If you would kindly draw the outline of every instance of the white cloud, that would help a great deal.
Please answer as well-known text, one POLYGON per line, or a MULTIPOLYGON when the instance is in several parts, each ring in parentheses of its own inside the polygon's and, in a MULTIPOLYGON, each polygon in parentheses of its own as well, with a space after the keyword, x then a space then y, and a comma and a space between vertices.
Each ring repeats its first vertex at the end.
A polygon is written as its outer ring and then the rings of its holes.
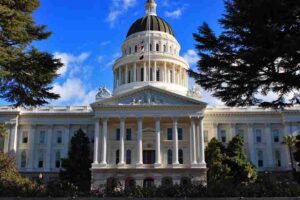
POLYGON ((183 8, 178 8, 175 10, 171 11, 167 11, 165 12, 165 16, 170 18, 177 19, 181 17, 183 13, 183 8))
POLYGON ((61 59, 61 61, 64 65, 58 71, 58 75, 59 73, 62 77, 63 76, 67 73, 69 69, 69 65, 73 63, 73 64, 75 63, 79 64, 84 62, 90 55, 90 53, 88 52, 84 52, 77 56, 75 56, 72 54, 70 54, 62 52, 55 52, 54 55, 55 58, 60 59, 61 59))
POLYGON ((97 60, 100 64, 102 62, 104 57, 100 55, 100 56, 97 57, 97 60))
POLYGON ((129 8, 131 8, 135 6, 136 4, 136 0, 113 0, 113 4, 112 5, 109 13, 106 19, 106 20, 110 25, 112 27, 114 26, 116 22, 119 17, 127 12, 129 8))
POLYGON ((95 101, 95 97, 97 92, 97 90, 93 90, 89 91, 85 88, 84 84, 80 79, 74 78, 67 78, 66 81, 61 84, 55 83, 53 86, 53 92, 60 95, 60 99, 54 102, 57 104, 62 104, 81 105, 86 105, 91 103, 95 101))
POLYGON ((112 42, 109 40, 105 41, 104 41, 100 43, 100 46, 106 46, 112 42))
MULTIPOLYGON (((208 92, 201 88, 201 101, 202 101, 208 104, 209 105, 215 106, 216 105, 224 105, 224 103, 220 100, 214 97, 213 97, 211 92, 208 92)), ((188 88, 192 88, 195 84, 197 84, 193 78, 189 78, 189 85, 190 87, 188 88)))
POLYGON ((198 62, 200 58, 195 50, 191 49, 189 49, 183 56, 186 61, 187 61, 189 65, 193 66, 194 65, 198 63, 196 62, 198 62))
POLYGON ((118 53, 113 54, 110 61, 108 62, 102 70, 104 70, 110 67, 112 67, 115 62, 121 55, 122 54, 118 52, 118 53))

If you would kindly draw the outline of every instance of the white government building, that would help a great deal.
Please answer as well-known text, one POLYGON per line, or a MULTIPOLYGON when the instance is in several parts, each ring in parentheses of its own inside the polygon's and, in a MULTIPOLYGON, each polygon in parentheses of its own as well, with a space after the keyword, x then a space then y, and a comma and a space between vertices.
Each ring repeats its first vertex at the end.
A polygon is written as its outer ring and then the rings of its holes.
POLYGON ((136 184, 141 186, 158 185, 167 177, 175 183, 179 183, 190 178, 194 181, 205 181, 207 168, 204 157, 204 147, 210 139, 215 137, 225 144, 229 142, 233 136, 240 134, 245 142, 245 149, 248 159, 261 171, 286 171, 292 169, 286 145, 282 144, 284 135, 299 134, 300 126, 300 107, 295 107, 280 111, 255 107, 231 108, 223 106, 209 106, 200 99, 197 90, 189 90, 187 72, 189 65, 180 55, 180 45, 176 39, 170 25, 161 18, 156 15, 156 4, 154 0, 146 0, 146 15, 138 20, 132 25, 122 46, 123 55, 115 63, 113 67, 114 81, 113 95, 105 88, 100 89, 95 102, 89 106, 75 107, 42 107, 29 109, 0 106, 0 123, 5 123, 9 134, 1 139, 0 146, 4 152, 13 152, 16 156, 18 170, 23 174, 32 177, 36 177, 41 173, 48 178, 56 177, 61 167, 61 159, 67 156, 68 148, 71 138, 80 127, 90 137, 93 161, 91 168, 92 174, 92 187, 102 184, 110 183, 117 180, 124 185, 136 184), (141 51, 143 45, 145 50, 143 59, 141 59, 141 51))

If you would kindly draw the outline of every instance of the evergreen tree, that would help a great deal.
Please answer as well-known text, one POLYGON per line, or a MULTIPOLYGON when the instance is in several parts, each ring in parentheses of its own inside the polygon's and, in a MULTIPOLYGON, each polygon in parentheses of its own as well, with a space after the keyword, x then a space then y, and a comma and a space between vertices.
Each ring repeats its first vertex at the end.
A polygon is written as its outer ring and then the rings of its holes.
POLYGON ((257 172, 255 166, 248 161, 245 154, 244 149, 244 144, 243 139, 239 136, 237 135, 229 142, 226 150, 226 154, 227 156, 224 162, 231 169, 229 175, 232 179, 233 182, 237 183, 246 182, 244 183, 255 181, 257 177, 257 172))
POLYGON ((226 157, 225 151, 225 147, 215 138, 213 138, 208 144, 208 145, 205 150, 205 158, 208 170, 207 175, 208 183, 216 183, 221 182, 227 179, 228 178, 228 174, 230 170, 227 166, 223 164, 226 157))
POLYGON ((300 0, 293 0, 225 0, 225 13, 219 22, 224 30, 217 36, 206 22, 199 28, 198 33, 193 35, 196 41, 196 48, 201 59, 198 63, 198 72, 190 71, 191 76, 195 78, 196 82, 202 86, 205 90, 212 91, 214 96, 222 100, 228 106, 238 106, 259 105, 263 107, 267 107, 282 108, 300 103, 300 96, 299 92, 300 86, 300 53, 299 49, 300 41, 300 0), (269 100, 258 97, 273 93, 274 99, 269 100))
POLYGON ((16 106, 33 106, 47 104, 47 100, 60 98, 58 97, 60 96, 51 92, 52 87, 50 85, 57 76, 57 71, 62 65, 59 59, 54 59, 52 55, 46 52, 41 52, 31 44, 36 41, 40 41, 48 38, 51 33, 45 30, 47 28, 43 25, 37 25, 32 16, 33 12, 39 7, 39 0, 1 0, 0 7, 0 98, 12 103, 16 106))
POLYGON ((70 149, 68 154, 68 158, 62 160, 62 169, 60 173, 60 179, 65 182, 71 183, 78 187, 78 190, 82 192, 87 192, 90 190, 91 178, 91 172, 90 170, 92 161, 90 157, 90 151, 89 140, 85 133, 80 128, 72 138, 71 141, 70 149))
POLYGON ((225 181, 236 183, 248 183, 256 180, 257 176, 257 172, 255 166, 252 165, 246 158, 243 147, 244 145, 242 138, 240 136, 236 136, 228 143, 227 148, 223 146, 221 142, 214 138, 209 142, 205 152, 207 166, 208 170, 207 175, 208 179, 208 183, 214 184, 218 183, 227 182, 225 181))
MULTIPOLYGON (((295 145, 295 152, 293 153, 295 161, 296 161, 298 166, 300 166, 300 135, 297 135, 296 138, 294 145, 295 145)), ((291 157, 291 161, 293 164, 293 160, 291 157)), ((293 170, 295 170, 294 167, 295 166, 292 166, 293 170)))
MULTIPOLYGON (((292 135, 287 135, 289 136, 284 136, 283 138, 283 142, 286 146, 287 145, 289 153, 289 157, 290 157, 292 172, 293 171, 295 170, 294 165, 293 151, 292 153, 295 144, 296 142, 296 137, 292 135)), ((298 146, 300 146, 299 144, 298 146)))

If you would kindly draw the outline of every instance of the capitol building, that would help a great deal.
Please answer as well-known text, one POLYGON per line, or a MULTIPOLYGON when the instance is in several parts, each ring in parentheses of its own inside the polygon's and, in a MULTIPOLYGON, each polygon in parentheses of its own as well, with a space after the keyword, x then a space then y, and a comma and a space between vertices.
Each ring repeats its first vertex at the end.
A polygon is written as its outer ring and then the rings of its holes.
POLYGON ((61 168, 61 158, 67 157, 70 141, 75 132, 81 128, 90 139, 92 152, 93 162, 91 166, 92 178, 92 189, 102 184, 110 184, 116 180, 124 186, 135 184, 141 186, 159 185, 167 178, 175 183, 180 183, 189 180, 206 183, 205 145, 214 137, 226 145, 235 135, 240 135, 244 140, 247 158, 256 166, 259 171, 268 171, 281 172, 291 170, 291 163, 287 147, 283 142, 283 137, 287 135, 297 135, 300 131, 300 107, 294 107, 281 111, 256 107, 241 107, 209 106, 209 102, 202 102, 197 89, 189 89, 187 72, 189 66, 186 60, 180 56, 180 46, 170 25, 156 14, 156 4, 154 0, 146 0, 146 14, 131 25, 125 40, 121 47, 122 55, 114 64, 112 68, 114 79, 112 92, 105 88, 101 88, 95 99, 95 102, 88 106, 75 107, 69 106, 62 107, 51 106, 32 108, 15 108, 7 106, 0 106, 0 122, 6 125, 8 133, 4 138, 0 138, 0 151, 12 153, 16 156, 17 169, 24 175, 35 178, 41 173, 49 180, 56 177, 61 168))

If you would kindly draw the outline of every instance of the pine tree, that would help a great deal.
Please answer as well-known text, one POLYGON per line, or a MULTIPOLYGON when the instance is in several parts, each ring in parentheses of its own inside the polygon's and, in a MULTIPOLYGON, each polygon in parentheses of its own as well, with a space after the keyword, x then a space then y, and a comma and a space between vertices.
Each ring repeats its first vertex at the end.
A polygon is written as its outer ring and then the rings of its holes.
POLYGON ((50 85, 57 76, 57 71, 62 65, 61 61, 55 58, 49 53, 40 51, 32 45, 33 42, 47 39, 51 33, 47 31, 45 26, 36 24, 32 16, 33 12, 39 7, 39 0, 1 0, 0 7, 0 98, 12 103, 16 106, 29 106, 44 105, 48 100, 60 98, 58 97, 60 96, 51 92, 52 87, 50 85))
POLYGON ((228 106, 239 106, 258 105, 264 107, 282 108, 298 104, 300 104, 300 96, 299 92, 300 86, 300 52, 299 48, 300 42, 300 1, 294 0, 225 0, 225 13, 219 22, 223 29, 220 35, 216 35, 206 22, 199 28, 198 33, 194 34, 196 42, 196 48, 201 59, 198 63, 198 72, 190 71, 191 76, 206 90, 213 92, 213 96, 219 98, 228 106), (259 95, 265 96, 268 94, 274 94, 275 98, 270 100, 259 97, 259 95))
MULTIPOLYGON (((295 150, 293 154, 294 156, 295 161, 296 161, 298 166, 300 166, 300 135, 297 135, 296 138, 294 145, 295 146, 295 150)), ((292 165, 293 169, 294 171, 294 168, 292 165)), ((291 162, 293 162, 292 160, 291 162)))
POLYGON ((228 144, 226 150, 226 154, 227 156, 223 163, 225 164, 231 169, 229 175, 232 179, 233 182, 238 183, 242 183, 242 182, 246 183, 255 181, 257 177, 257 171, 254 165, 249 162, 246 157, 244 150, 244 144, 243 140, 240 136, 236 135, 228 144))
POLYGON ((208 170, 207 175, 208 183, 216 183, 221 182, 227 179, 228 177, 227 175, 229 174, 230 168, 223 164, 226 156, 225 152, 225 148, 216 138, 212 138, 205 150, 205 158, 208 170))
MULTIPOLYGON (((288 147, 290 162, 291 160, 291 166, 293 172, 295 170, 294 165, 293 149, 295 145, 296 141, 297 143, 296 137, 292 135, 287 135, 289 136, 284 136, 283 139, 283 143, 288 147)), ((299 144, 296 146, 300 146, 299 144)), ((299 157, 300 159, 300 156, 299 157)))
POLYGON ((71 139, 70 149, 68 154, 68 158, 62 160, 62 169, 60 173, 60 179, 65 182, 71 183, 78 187, 78 190, 82 192, 87 192, 90 190, 91 180, 91 174, 90 170, 92 161, 90 157, 90 151, 89 140, 85 133, 80 128, 71 139))

